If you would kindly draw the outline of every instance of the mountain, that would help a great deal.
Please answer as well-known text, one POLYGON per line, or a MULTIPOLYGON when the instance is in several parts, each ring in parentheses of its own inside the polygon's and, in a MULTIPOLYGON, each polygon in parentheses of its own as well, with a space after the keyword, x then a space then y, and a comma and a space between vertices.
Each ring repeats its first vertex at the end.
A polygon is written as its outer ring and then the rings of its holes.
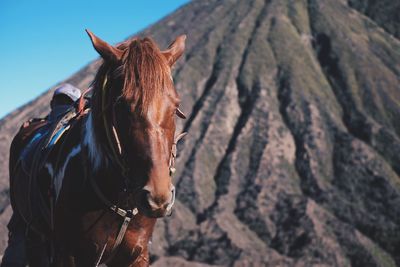
MULTIPOLYGON (((190 133, 178 147, 179 155, 175 179, 178 200, 172 216, 159 221, 151 245, 153 266, 400 266, 400 78, 399 1, 320 0, 196 0, 138 34, 152 36, 163 48, 180 33, 188 34, 186 53, 174 71, 174 79, 182 101, 181 108, 189 115, 186 121, 179 120, 179 129, 190 133)), ((10 212, 8 205, 7 165, 9 142, 21 123, 30 117, 45 115, 52 90, 11 113, 0 122, 1 169, 0 176, 2 222, 6 222, 10 212)), ((100 61, 94 61, 66 81, 85 89, 92 80, 100 61)), ((1 233, 4 247, 6 236, 4 228, 1 233)))

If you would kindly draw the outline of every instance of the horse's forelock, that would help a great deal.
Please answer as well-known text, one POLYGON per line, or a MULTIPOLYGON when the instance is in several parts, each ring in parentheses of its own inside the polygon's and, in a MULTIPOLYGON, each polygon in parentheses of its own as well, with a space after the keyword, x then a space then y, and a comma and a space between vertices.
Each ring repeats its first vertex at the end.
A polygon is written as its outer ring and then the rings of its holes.
POLYGON ((142 113, 146 112, 153 100, 163 96, 165 89, 171 84, 170 75, 170 68, 166 60, 157 46, 151 38, 146 38, 142 39, 135 39, 128 44, 123 61, 124 83, 124 87, 122 91, 122 96, 131 104, 131 108, 142 113))

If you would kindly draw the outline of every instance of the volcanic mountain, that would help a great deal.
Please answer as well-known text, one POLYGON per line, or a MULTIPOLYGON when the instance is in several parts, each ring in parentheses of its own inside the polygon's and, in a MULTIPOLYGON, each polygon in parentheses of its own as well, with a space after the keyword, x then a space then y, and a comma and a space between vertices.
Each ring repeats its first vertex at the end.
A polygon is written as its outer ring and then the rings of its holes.
MULTIPOLYGON (((399 1, 322 0, 196 0, 137 35, 153 37, 163 48, 178 35, 185 33, 188 37, 185 55, 174 70, 174 81, 182 100, 181 109, 189 115, 187 121, 179 120, 179 129, 190 132, 178 149, 177 172, 175 178, 178 199, 172 216, 159 221, 151 243, 152 266, 400 266, 400 76, 399 1)), ((33 116, 43 116, 47 112, 52 89, 7 116, 0 122, 1 167, 0 178, 2 216, 2 249, 7 237, 4 227, 11 212, 8 206, 8 149, 11 139, 22 122, 33 116)), ((65 81, 82 88, 87 88, 100 64, 96 60, 65 81)))

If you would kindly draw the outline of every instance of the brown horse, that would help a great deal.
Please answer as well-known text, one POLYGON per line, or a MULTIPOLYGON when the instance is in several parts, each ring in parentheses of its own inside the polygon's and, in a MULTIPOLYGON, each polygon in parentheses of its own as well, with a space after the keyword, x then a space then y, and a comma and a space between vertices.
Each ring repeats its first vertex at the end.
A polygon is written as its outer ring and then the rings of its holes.
POLYGON ((175 115, 184 118, 183 114, 179 109, 179 97, 174 87, 170 69, 183 53, 186 36, 180 36, 164 51, 160 51, 156 44, 149 38, 130 40, 114 47, 87 31, 94 47, 104 60, 93 82, 90 108, 80 108, 78 115, 74 118, 70 129, 55 146, 37 171, 36 179, 28 178, 20 168, 19 158, 27 142, 14 139, 11 149, 10 160, 10 192, 14 213, 22 218, 28 228, 28 252, 30 266, 96 266, 100 263, 105 263, 109 266, 149 266, 148 244, 157 218, 168 215, 171 211, 175 196, 175 190, 171 179, 176 151, 175 124, 175 115))

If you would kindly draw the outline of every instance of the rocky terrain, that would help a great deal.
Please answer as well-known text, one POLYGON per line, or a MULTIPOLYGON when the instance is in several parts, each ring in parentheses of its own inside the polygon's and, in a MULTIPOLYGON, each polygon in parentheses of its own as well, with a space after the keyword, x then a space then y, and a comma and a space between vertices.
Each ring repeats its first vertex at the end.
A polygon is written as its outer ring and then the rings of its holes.
MULTIPOLYGON (((188 37, 186 54, 175 69, 174 79, 182 100, 182 109, 189 115, 186 121, 179 120, 179 129, 190 133, 179 147, 176 180, 178 199, 172 216, 158 222, 151 247, 153 266, 400 266, 400 78, 399 1, 320 0, 198 0, 192 2, 139 34, 152 36, 163 48, 179 34, 186 33, 188 37)), ((11 212, 8 206, 8 149, 11 138, 23 121, 31 117, 45 115, 52 90, 13 112, 0 121, 0 165, 1 249, 6 245, 5 225, 11 212)), ((94 61, 66 81, 85 89, 93 78, 99 62, 94 61)))

